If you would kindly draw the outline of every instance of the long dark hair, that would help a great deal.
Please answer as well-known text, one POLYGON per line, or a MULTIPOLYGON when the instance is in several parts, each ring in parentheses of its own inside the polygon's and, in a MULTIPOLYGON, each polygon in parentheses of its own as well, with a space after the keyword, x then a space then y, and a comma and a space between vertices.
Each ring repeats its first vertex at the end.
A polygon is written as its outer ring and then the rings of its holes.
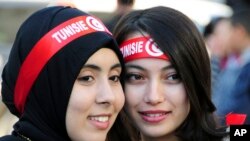
POLYGON ((186 141, 215 141, 220 140, 226 135, 225 128, 218 128, 213 112, 215 111, 215 107, 212 102, 210 97, 211 95, 211 79, 210 62, 203 38, 193 22, 186 16, 182 13, 171 8, 159 6, 161 7, 155 7, 144 10, 133 11, 121 19, 116 26, 114 31, 114 35, 118 43, 119 44, 127 38, 131 34, 137 32, 149 34, 154 40, 165 54, 170 57, 170 61, 180 75, 190 101, 191 109, 187 118, 177 130, 177 136, 186 141))

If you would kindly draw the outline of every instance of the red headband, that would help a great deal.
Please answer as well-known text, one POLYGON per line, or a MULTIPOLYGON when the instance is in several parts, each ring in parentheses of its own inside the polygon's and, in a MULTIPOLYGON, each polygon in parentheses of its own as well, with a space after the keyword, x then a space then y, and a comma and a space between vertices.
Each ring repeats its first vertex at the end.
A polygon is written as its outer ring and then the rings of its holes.
POLYGON ((125 41, 120 45, 120 49, 123 55, 125 62, 128 62, 136 59, 145 58, 156 58, 161 59, 168 60, 168 57, 159 49, 157 45, 153 40, 152 38, 148 37, 140 37, 136 38, 130 39, 126 41, 125 41))
POLYGON ((50 59, 55 54, 69 43, 78 38, 87 34, 100 31, 105 32, 111 34, 103 24, 101 21, 91 16, 80 16, 71 19, 57 26, 50 31, 39 40, 30 52, 24 61, 20 69, 19 75, 18 75, 15 87, 14 94, 14 102, 17 109, 20 113, 23 113, 25 103, 29 92, 34 82, 43 68, 50 59))

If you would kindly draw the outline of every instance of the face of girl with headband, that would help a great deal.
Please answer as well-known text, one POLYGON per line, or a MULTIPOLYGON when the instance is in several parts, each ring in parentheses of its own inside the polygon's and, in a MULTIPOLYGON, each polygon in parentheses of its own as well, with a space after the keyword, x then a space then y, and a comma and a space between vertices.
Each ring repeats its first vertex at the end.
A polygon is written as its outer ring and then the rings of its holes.
POLYGON ((107 138, 113 140, 112 136, 116 131, 111 130, 109 135, 108 132, 114 124, 118 114, 124 105, 124 95, 122 86, 123 80, 119 78, 124 76, 124 70, 123 58, 118 46, 110 32, 105 27, 101 20, 75 8, 57 6, 45 8, 38 11, 28 18, 20 28, 10 54, 9 61, 6 65, 3 74, 3 87, 2 92, 4 101, 12 113, 21 118, 15 123, 14 132, 18 135, 13 137, 39 141, 49 140, 62 141, 103 141, 107 138))
POLYGON ((93 54, 82 68, 74 84, 71 96, 68 107, 66 118, 66 125, 69 135, 72 140, 92 141, 103 140, 106 138, 107 133, 113 124, 116 118, 124 103, 124 96, 120 82, 119 78, 121 71, 121 66, 118 59, 116 55, 111 49, 103 48, 93 54), (105 58, 105 61, 102 59, 105 58))
POLYGON ((176 137, 174 134, 176 129, 181 125, 188 115, 190 108, 189 101, 183 84, 178 73, 172 65, 167 56, 158 48, 156 43, 151 39, 149 35, 143 35, 140 33, 134 33, 136 34, 131 34, 121 43, 120 48, 123 54, 126 64, 126 71, 125 94, 126 102, 125 107, 130 117, 142 135, 142 140, 160 139, 160 138, 164 139, 169 138, 175 139, 176 137))

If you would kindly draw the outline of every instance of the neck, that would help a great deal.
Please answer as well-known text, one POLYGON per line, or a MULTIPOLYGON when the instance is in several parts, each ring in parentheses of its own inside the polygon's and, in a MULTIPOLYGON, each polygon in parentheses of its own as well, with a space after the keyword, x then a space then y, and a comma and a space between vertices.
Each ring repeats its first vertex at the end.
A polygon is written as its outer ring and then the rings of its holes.
POLYGON ((140 141, 181 141, 181 139, 174 135, 168 135, 157 137, 151 137, 143 135, 141 135, 141 139, 143 139, 140 141))
POLYGON ((121 5, 123 6, 118 6, 116 10, 116 13, 122 14, 126 14, 128 12, 132 10, 132 6, 125 6, 121 5))
POLYGON ((250 37, 246 37, 242 39, 239 44, 240 48, 239 46, 239 52, 242 53, 245 49, 250 47, 250 37))

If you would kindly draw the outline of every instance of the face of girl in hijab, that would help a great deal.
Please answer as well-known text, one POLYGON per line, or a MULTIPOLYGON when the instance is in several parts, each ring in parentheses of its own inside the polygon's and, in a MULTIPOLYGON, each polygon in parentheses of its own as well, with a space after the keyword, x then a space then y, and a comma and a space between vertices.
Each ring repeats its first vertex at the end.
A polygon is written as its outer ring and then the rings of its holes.
POLYGON ((121 84, 119 79, 121 71, 121 66, 119 61, 115 53, 110 49, 106 48, 102 48, 93 54, 88 60, 82 68, 74 84, 70 99, 68 106, 66 117, 66 127, 70 138, 74 141, 104 141, 109 130, 113 124, 119 112, 122 108, 124 104, 124 95, 121 84))
MULTIPOLYGON (((172 65, 170 61, 162 59, 156 58, 139 58, 126 63, 126 73, 125 92, 126 102, 125 106, 128 113, 135 126, 138 128, 141 133, 143 140, 156 140, 162 139, 166 140, 178 139, 174 134, 175 130, 181 125, 186 118, 190 110, 190 106, 188 98, 183 84, 180 78, 178 73, 172 65)), ((127 39, 139 37, 142 35, 134 35, 127 39)))

